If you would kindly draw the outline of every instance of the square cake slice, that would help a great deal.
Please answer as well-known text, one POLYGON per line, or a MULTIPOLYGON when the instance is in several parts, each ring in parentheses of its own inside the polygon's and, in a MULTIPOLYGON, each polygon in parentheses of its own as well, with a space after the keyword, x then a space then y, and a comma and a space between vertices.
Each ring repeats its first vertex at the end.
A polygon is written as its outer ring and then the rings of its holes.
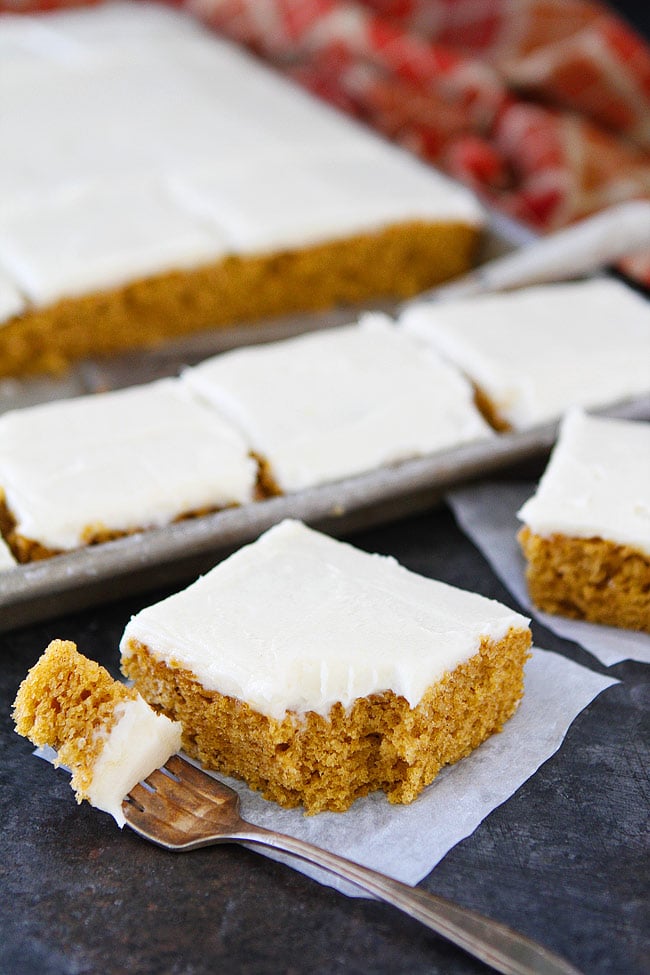
POLYGON ((528 563, 526 573, 531 598, 541 610, 616 626, 650 632, 650 423, 593 417, 575 409, 564 418, 557 444, 536 492, 518 512, 523 525, 518 538, 528 563))
POLYGON ((531 287, 504 294, 491 294, 465 300, 413 305, 402 314, 401 325, 454 363, 473 382, 486 415, 497 430, 524 429, 559 418, 570 407, 594 408, 650 393, 650 302, 625 285, 612 279, 601 278, 578 282, 531 287))
POLYGON ((368 313, 356 324, 317 332, 284 341, 236 350, 208 360, 182 374, 183 381, 238 426, 264 464, 270 490, 288 493, 351 476, 492 435, 474 403, 472 388, 456 369, 397 330, 386 316, 368 313))
POLYGON ((57 764, 67 765, 72 773, 71 785, 79 802, 85 799, 98 808, 111 814, 122 827, 125 821, 121 802, 135 784, 146 777, 180 749, 181 733, 180 725, 153 711, 136 691, 114 680, 107 670, 79 653, 73 642, 54 640, 21 683, 15 702, 13 715, 17 732, 38 746, 49 746, 57 752, 57 764))
POLYGON ((412 802, 444 765, 459 760, 502 726, 515 710, 523 692, 523 667, 531 640, 526 618, 496 602, 412 573, 391 558, 369 554, 310 529, 297 521, 284 521, 227 559, 185 590, 141 611, 128 623, 121 642, 122 670, 151 705, 183 724, 183 748, 206 766, 241 778, 268 798, 288 807, 302 804, 309 813, 346 810, 357 797, 382 789, 392 803, 412 802))
POLYGON ((257 466, 240 434, 214 411, 195 399, 179 380, 165 379, 151 384, 8 412, 0 417, 0 528, 19 562, 26 562, 142 529, 167 524, 181 517, 252 500, 256 484, 257 466))

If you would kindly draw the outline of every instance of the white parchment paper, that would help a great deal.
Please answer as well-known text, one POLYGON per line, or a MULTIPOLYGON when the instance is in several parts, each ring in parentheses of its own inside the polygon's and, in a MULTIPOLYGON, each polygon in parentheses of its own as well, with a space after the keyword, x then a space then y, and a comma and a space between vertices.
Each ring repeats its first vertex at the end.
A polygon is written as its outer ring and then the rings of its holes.
MULTIPOLYGON (((465 759, 445 769, 412 805, 391 805, 380 792, 358 800, 346 813, 323 813, 309 817, 300 809, 285 810, 250 790, 238 781, 217 775, 240 793, 243 816, 253 823, 303 839, 413 885, 426 876, 454 845, 472 833, 491 811, 508 799, 560 746, 574 718, 605 689, 618 681, 590 670, 554 653, 535 648, 526 666, 525 693, 519 708, 500 734, 494 735, 465 759)), ((256 850, 288 864, 315 879, 354 897, 362 894, 357 888, 305 863, 258 846, 256 850)), ((51 761, 55 756, 51 749, 39 749, 36 754, 51 761)))
POLYGON ((535 483, 488 482, 457 490, 448 495, 447 500, 459 525, 486 558, 496 573, 522 606, 536 619, 553 632, 580 645, 607 667, 627 659, 650 663, 650 638, 648 634, 570 619, 540 611, 533 606, 528 595, 525 579, 525 561, 516 539, 521 523, 517 517, 517 511, 535 491, 535 483))

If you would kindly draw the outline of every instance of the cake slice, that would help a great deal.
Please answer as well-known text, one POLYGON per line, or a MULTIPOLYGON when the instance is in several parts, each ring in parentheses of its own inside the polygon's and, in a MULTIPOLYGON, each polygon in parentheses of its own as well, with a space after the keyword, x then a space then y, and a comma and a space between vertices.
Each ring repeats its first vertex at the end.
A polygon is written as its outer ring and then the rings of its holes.
POLYGON ((38 746, 49 746, 57 752, 57 764, 65 764, 72 772, 71 785, 79 802, 86 799, 94 806, 111 814, 121 827, 126 822, 121 808, 122 801, 135 784, 146 777, 180 749, 181 730, 180 725, 153 711, 136 691, 114 680, 107 670, 80 654, 73 642, 54 640, 21 683, 14 705, 13 715, 17 732, 38 746))
POLYGON ((251 501, 256 487, 257 467, 242 436, 211 409, 196 400, 178 380, 168 379, 146 385, 13 411, 0 415, 0 528, 19 562, 27 562, 142 529, 164 525, 185 516, 251 501))
POLYGON ((206 766, 237 777, 284 806, 302 805, 310 813, 346 810, 357 797, 382 789, 391 802, 411 803, 444 765, 459 760, 502 726, 515 710, 523 691, 523 667, 531 640, 526 618, 498 603, 412 573, 391 558, 368 554, 310 529, 297 521, 284 521, 224 561, 185 590, 139 612, 128 624, 121 641, 122 669, 152 706, 183 724, 183 748, 206 766))
POLYGON ((650 631, 650 423, 595 417, 575 409, 564 418, 557 443, 536 492, 517 513, 523 524, 518 537, 527 563, 526 576, 531 598, 540 610, 625 628, 650 631))
POLYGON ((356 324, 326 330, 275 343, 236 350, 208 360, 184 372, 182 379, 195 393, 205 398, 241 431, 263 463, 267 487, 274 492, 289 493, 491 436, 491 431, 475 406, 472 388, 456 369, 397 330, 386 316, 367 313, 356 324))
POLYGON ((399 319, 403 328, 437 350, 460 369, 476 387, 482 409, 497 430, 521 430, 559 418, 570 406, 595 407, 650 393, 650 302, 615 279, 601 278, 578 282, 537 286, 501 294, 491 294, 465 300, 412 305, 399 319))
POLYGON ((0 376, 60 369, 72 360, 142 346, 201 329, 375 298, 413 294, 470 267, 486 214, 469 191, 329 107, 185 13, 152 3, 102 3, 80 10, 0 17, 2 133, 0 160, 0 278, 7 278, 6 294, 0 284, 0 376))

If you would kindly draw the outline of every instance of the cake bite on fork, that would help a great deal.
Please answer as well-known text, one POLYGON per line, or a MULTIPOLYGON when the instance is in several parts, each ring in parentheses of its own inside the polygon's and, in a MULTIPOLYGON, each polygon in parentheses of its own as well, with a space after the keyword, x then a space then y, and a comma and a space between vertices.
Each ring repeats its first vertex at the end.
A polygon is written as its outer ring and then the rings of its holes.
POLYGON ((65 764, 72 773, 71 785, 79 802, 85 799, 98 808, 112 814, 120 827, 126 823, 121 802, 129 790, 181 748, 181 725, 153 710, 136 691, 113 679, 107 670, 78 652, 75 643, 54 639, 21 684, 15 701, 13 715, 17 732, 39 747, 48 746, 57 752, 56 764, 65 764))

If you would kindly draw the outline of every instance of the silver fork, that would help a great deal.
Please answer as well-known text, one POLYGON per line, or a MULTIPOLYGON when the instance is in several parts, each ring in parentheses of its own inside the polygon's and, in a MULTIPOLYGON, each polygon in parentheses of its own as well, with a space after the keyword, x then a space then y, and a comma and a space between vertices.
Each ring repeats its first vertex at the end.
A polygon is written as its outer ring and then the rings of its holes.
POLYGON ((133 788, 122 804, 127 823, 138 834, 164 848, 173 851, 187 851, 204 846, 228 842, 252 843, 277 849, 316 865, 352 883, 378 899, 389 903, 505 975, 580 975, 578 970, 553 953, 507 927, 440 897, 410 886, 296 838, 250 824, 240 817, 238 793, 177 756, 173 756, 166 764, 133 788))

